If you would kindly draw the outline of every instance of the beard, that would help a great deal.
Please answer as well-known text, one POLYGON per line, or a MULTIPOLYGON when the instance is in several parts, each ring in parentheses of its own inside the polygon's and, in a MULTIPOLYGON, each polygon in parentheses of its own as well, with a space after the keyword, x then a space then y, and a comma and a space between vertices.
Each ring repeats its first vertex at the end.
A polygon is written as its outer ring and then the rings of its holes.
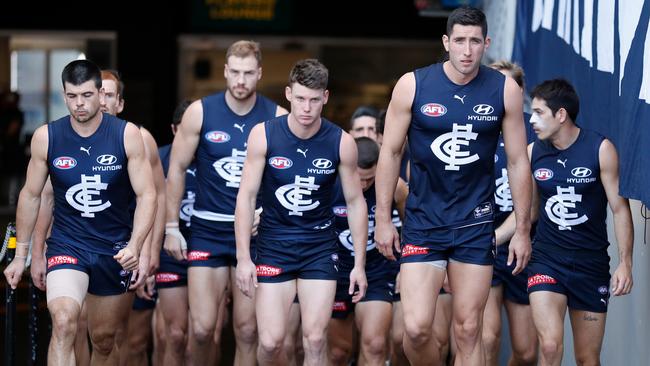
POLYGON ((237 100, 245 100, 249 99, 254 93, 255 91, 256 90, 243 87, 237 88, 239 87, 229 87, 228 89, 231 96, 237 100))
POLYGON ((73 119, 79 123, 85 123, 92 119, 96 116, 100 109, 96 109, 93 113, 93 111, 80 111, 85 113, 86 114, 79 116, 76 111, 72 115, 73 119))

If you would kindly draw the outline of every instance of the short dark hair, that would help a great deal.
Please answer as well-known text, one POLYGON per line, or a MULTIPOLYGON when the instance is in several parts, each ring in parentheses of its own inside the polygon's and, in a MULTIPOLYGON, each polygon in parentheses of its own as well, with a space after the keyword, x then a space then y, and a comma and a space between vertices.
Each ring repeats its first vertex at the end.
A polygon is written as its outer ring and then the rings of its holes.
POLYGON ((289 84, 290 88, 295 82, 310 89, 320 89, 324 90, 327 89, 328 83, 328 70, 322 63, 315 59, 304 59, 297 62, 293 67, 290 73, 289 80, 289 84))
POLYGON ((373 140, 367 137, 359 137, 355 139, 357 147, 358 153, 358 157, 357 166, 362 169, 367 169, 371 168, 377 164, 379 156, 379 145, 373 140))
POLYGON ((172 123, 175 125, 181 124, 182 118, 186 110, 192 102, 193 101, 189 99, 185 99, 178 104, 174 111, 173 116, 172 123))
POLYGON ((579 112, 579 98, 573 86, 566 79, 552 79, 543 82, 535 87, 531 93, 531 98, 537 98, 545 101, 554 116, 560 108, 564 108, 567 112, 571 120, 575 122, 579 112))
POLYGON ((375 108, 371 106, 359 106, 353 113, 350 119, 350 123, 349 128, 352 129, 354 124, 354 121, 358 118, 366 116, 371 117, 377 120, 379 116, 379 111, 375 108))
POLYGON ((462 6, 452 11, 447 20, 446 32, 447 36, 451 36, 453 26, 457 24, 467 26, 480 26, 482 30, 483 38, 487 38, 488 27, 485 14, 478 8, 467 6, 462 6))
POLYGON ((66 65, 62 72, 62 84, 65 91, 65 83, 67 82, 73 85, 77 86, 92 80, 98 90, 102 88, 101 69, 95 64, 88 60, 75 60, 66 65))
POLYGON ((384 131, 385 121, 387 110, 383 109, 379 112, 376 123, 376 127, 375 129, 377 134, 379 134, 383 135, 384 131))

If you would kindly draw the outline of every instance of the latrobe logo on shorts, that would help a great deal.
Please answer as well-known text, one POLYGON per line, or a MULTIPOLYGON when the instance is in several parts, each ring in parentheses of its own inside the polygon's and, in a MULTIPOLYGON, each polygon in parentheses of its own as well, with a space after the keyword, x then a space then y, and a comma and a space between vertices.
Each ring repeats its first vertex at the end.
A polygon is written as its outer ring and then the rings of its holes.
POLYGON ((281 268, 268 265, 257 265, 256 268, 257 276, 264 277, 273 277, 278 275, 282 273, 282 269, 281 268))
POLYGON ((546 275, 540 274, 536 274, 534 275, 529 277, 527 287, 530 288, 537 285, 544 284, 556 284, 557 282, 553 277, 546 275))
POLYGON ((179 281, 180 277, 178 274, 174 273, 169 273, 165 272, 163 273, 157 273, 155 278, 156 282, 163 283, 167 283, 179 281))
POLYGON ((346 311, 348 310, 346 302, 342 301, 335 301, 333 305, 333 311, 346 311))
POLYGON ((209 259, 210 254, 209 252, 199 251, 191 251, 187 254, 188 258, 188 261, 204 261, 209 259))
POLYGON ((48 268, 59 265, 64 264, 77 264, 78 262, 77 258, 71 257, 73 256, 63 255, 57 255, 59 256, 54 256, 49 258, 47 262, 48 268))
POLYGON ((424 247, 422 247, 410 244, 407 244, 402 247, 402 257, 406 257, 414 255, 420 255, 427 254, 429 250, 428 248, 424 247))

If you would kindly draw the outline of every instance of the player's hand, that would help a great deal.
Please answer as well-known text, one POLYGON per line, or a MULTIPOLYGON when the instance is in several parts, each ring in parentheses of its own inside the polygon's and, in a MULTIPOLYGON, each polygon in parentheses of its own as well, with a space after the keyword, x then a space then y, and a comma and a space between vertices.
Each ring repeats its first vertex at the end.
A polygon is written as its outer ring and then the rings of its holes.
POLYGON ((348 293, 352 296, 352 303, 358 303, 365 296, 366 292, 368 286, 364 268, 355 265, 350 274, 350 284, 348 293), (359 291, 354 292, 356 287, 359 291))
POLYGON ((509 267, 515 260, 515 267, 512 272, 513 276, 519 274, 527 265, 530 259, 532 250, 531 246, 530 237, 528 233, 522 234, 516 231, 510 242, 509 249, 509 253, 507 263, 509 267))
POLYGON ((135 290, 143 286, 148 276, 149 259, 150 259, 148 255, 140 255, 137 269, 133 271, 131 278, 131 283, 128 290, 135 290))
POLYGON ((46 260, 44 255, 38 255, 36 256, 32 255, 30 267, 30 271, 33 283, 36 287, 42 291, 46 291, 46 260))
POLYGON ((633 285, 633 281, 632 272, 631 266, 621 263, 617 268, 612 277, 611 282, 611 292, 614 296, 618 296, 625 295, 630 293, 633 285))
POLYGON ((17 258, 15 257, 12 261, 6 268, 4 271, 4 274, 8 283, 12 289, 16 289, 18 284, 20 281, 25 268, 25 262, 26 258, 17 258))
POLYGON ((178 228, 178 224, 172 223, 167 223, 165 230, 164 249, 168 254, 174 258, 179 261, 186 260, 187 258, 187 243, 185 239, 178 228))
POLYGON ((129 245, 122 249, 115 255, 112 257, 121 265, 123 269, 129 271, 133 271, 138 268, 139 260, 137 251, 129 245))
POLYGON ((258 285, 257 280, 256 267, 254 263, 250 260, 238 260, 236 268, 236 280, 237 286, 242 293, 247 297, 252 298, 258 285))
POLYGON ((156 256, 153 252, 149 258, 149 263, 147 269, 147 274, 152 275, 153 275, 158 271, 160 263, 160 254, 159 251, 157 255, 156 256))
POLYGON ((155 275, 150 275, 152 276, 147 277, 145 281, 144 280, 144 285, 137 288, 136 291, 136 295, 141 298, 148 300, 153 300, 153 297, 155 293, 155 275))
POLYGON ((375 226, 374 239, 376 243, 376 246, 382 255, 391 260, 397 260, 393 252, 394 247, 398 253, 401 252, 399 235, 395 227, 391 221, 383 222, 377 221, 375 226))

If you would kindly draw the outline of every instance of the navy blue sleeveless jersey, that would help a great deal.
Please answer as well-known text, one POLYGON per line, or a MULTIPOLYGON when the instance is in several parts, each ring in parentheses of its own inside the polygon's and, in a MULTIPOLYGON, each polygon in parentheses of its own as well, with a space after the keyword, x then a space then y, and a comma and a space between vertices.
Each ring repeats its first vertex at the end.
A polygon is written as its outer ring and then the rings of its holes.
MULTIPOLYGON (((337 179, 333 199, 332 209, 335 216, 335 228, 338 235, 338 248, 339 262, 341 266, 341 270, 351 270, 354 265, 354 247, 351 232, 349 228, 346 203, 340 182, 337 179)), ((367 205, 368 219, 368 237, 366 249, 366 272, 373 272, 371 273, 390 271, 388 261, 378 250, 374 241, 375 219, 376 201, 375 186, 373 183, 363 194, 367 205)))
POLYGON ((454 84, 444 73, 442 64, 435 64, 415 71, 416 89, 412 107, 412 118, 408 134, 411 164, 411 182, 407 205, 405 224, 410 230, 425 230, 435 228, 454 228, 492 221, 494 213, 494 180, 493 175, 494 155, 505 109, 503 99, 505 77, 498 71, 482 66, 474 79, 465 85, 454 84))
POLYGON ((48 168, 54 191, 54 220, 50 240, 70 245, 99 254, 112 255, 116 253, 113 246, 117 243, 129 240, 132 224, 129 207, 133 195, 127 168, 128 161, 124 146, 124 133, 127 122, 103 112, 101 122, 97 130, 89 137, 81 137, 72 128, 69 115, 48 124, 48 168))
MULTIPOLYGON (((186 170, 185 179, 185 191, 181 203, 179 218, 181 227, 189 227, 196 195, 196 166, 194 161, 192 161, 186 170)), ((169 161, 171 153, 171 144, 169 145, 161 146, 159 149, 159 153, 165 177, 167 177, 169 166, 169 161)))
POLYGON ((203 120, 200 134, 200 138, 195 157, 196 165, 196 197, 194 205, 194 216, 208 220, 230 222, 234 221, 234 213, 237 194, 240 182, 243 165, 246 155, 246 143, 251 129, 258 123, 274 118, 278 105, 258 93, 254 107, 248 114, 241 116, 234 113, 227 105, 225 99, 225 93, 221 92, 206 97, 201 100, 203 109, 203 120))
MULTIPOLYGON (((495 229, 504 222, 513 210, 513 204, 507 172, 507 156, 505 150, 505 146, 502 135, 500 133, 494 158, 495 162, 494 168, 495 180, 495 229)), ((524 112, 524 122, 526 129, 527 143, 529 144, 535 140, 536 136, 529 122, 530 118, 530 114, 524 112)))
POLYGON ((334 185, 338 175, 339 153, 342 129, 322 117, 319 131, 309 139, 300 139, 289 130, 287 114, 265 123, 265 129, 267 145, 266 163, 261 186, 263 210, 259 227, 259 238, 277 240, 292 239, 307 240, 311 238, 321 240, 335 239, 335 232, 333 227, 334 215, 331 208, 334 185))
POLYGON ((558 150, 549 142, 536 140, 532 148, 531 165, 540 196, 539 217, 535 239, 536 244, 549 245, 568 250, 584 250, 606 252, 608 244, 606 228, 607 198, 600 176, 599 151, 604 137, 592 131, 581 129, 577 139, 571 146, 564 150, 558 150))

